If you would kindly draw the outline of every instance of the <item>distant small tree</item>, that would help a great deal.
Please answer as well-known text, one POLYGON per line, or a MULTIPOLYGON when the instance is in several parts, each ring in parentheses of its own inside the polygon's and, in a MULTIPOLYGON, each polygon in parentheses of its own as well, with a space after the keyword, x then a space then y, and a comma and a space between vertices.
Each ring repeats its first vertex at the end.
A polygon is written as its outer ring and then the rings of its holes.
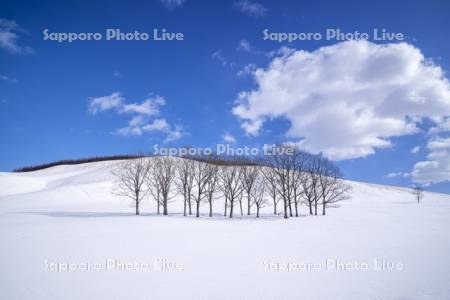
POLYGON ((413 189, 413 194, 414 194, 416 198, 418 203, 423 199, 424 195, 424 190, 423 188, 419 186, 415 186, 413 189))
POLYGON ((135 211, 136 215, 140 215, 139 206, 140 202, 148 191, 145 184, 149 171, 150 166, 147 162, 145 158, 140 157, 135 159, 125 161, 119 164, 118 167, 112 170, 112 173, 115 178, 115 184, 113 188, 113 193, 120 196, 127 197, 133 200, 135 207, 135 211))

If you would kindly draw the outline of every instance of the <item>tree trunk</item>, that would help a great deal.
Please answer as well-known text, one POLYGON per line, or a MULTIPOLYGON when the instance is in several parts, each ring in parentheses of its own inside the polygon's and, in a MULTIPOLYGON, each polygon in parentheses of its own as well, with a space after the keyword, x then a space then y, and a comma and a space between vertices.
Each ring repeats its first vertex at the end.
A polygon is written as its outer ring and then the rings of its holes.
POLYGON ((315 200, 314 205, 315 215, 317 215, 317 212, 318 204, 317 200, 315 200))
POLYGON ((196 201, 196 217, 199 217, 199 213, 200 201, 196 201))
POLYGON ((193 214, 192 213, 191 197, 191 193, 189 191, 188 196, 188 201, 189 215, 193 214))
POLYGON ((225 201, 224 210, 224 216, 227 216, 227 203, 228 201, 226 196, 225 195, 225 199, 224 203, 225 201))
POLYGON ((184 195, 184 204, 183 215, 186 216, 187 212, 187 202, 186 195, 184 195))
POLYGON ((209 216, 212 217, 212 202, 213 201, 209 200, 209 216))
POLYGON ((256 217, 259 218, 259 213, 260 209, 258 205, 257 208, 257 213, 256 217))
POLYGON ((278 214, 277 213, 277 204, 275 196, 273 199, 274 207, 274 215, 278 214))
POLYGON ((139 190, 135 190, 135 204, 136 212, 135 210, 136 215, 139 215, 140 214, 139 209, 139 200, 140 200, 139 196, 140 196, 139 190))
POLYGON ((288 203, 289 205, 288 204, 289 210, 289 214, 291 218, 293 216, 292 209, 292 204, 290 199, 288 203))
POLYGON ((240 210, 241 216, 243 215, 242 202, 242 197, 239 201, 240 206, 240 210))
POLYGON ((283 199, 284 209, 284 218, 287 219, 288 217, 288 205, 286 199, 283 199))
POLYGON ((296 201, 295 204, 295 216, 298 217, 298 201, 296 201))
POLYGON ((326 215, 326 204, 324 201, 323 206, 323 215, 326 215))
POLYGON ((159 216, 160 212, 160 204, 158 199, 157 204, 157 213, 159 216))
POLYGON ((313 215, 312 204, 312 202, 308 200, 309 208, 310 215, 313 215))
POLYGON ((212 217, 212 196, 210 196, 209 199, 209 216, 212 217))
POLYGON ((247 214, 250 215, 251 213, 251 208, 250 201, 250 197, 248 194, 247 198, 247 202, 248 206, 247 209, 248 207, 247 214))
POLYGON ((162 200, 164 201, 163 204, 163 215, 168 215, 167 203, 167 199, 162 200))
POLYGON ((229 217, 232 218, 233 217, 233 213, 234 203, 233 204, 234 199, 232 202, 230 198, 230 200, 230 213, 229 217))

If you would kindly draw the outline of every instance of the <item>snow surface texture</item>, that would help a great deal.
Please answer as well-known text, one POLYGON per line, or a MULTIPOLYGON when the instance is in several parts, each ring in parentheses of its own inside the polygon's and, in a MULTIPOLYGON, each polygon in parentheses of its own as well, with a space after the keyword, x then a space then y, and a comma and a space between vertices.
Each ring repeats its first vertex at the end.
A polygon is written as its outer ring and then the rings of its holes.
POLYGON ((154 202, 147 200, 141 203, 141 216, 135 216, 129 200, 111 195, 112 179, 110 168, 120 162, 116 161, 54 167, 29 173, 0 173, 0 258, 1 264, 0 299, 450 299, 450 195, 427 193, 419 205, 409 189, 352 182, 352 199, 339 203, 340 207, 328 209, 327 216, 308 216, 306 208, 302 206, 302 217, 286 219, 271 215, 272 207, 265 208, 262 218, 240 217, 237 209, 236 218, 231 220, 222 216, 224 201, 218 200, 214 208, 216 216, 211 219, 207 215, 207 206, 202 207, 204 214, 198 219, 193 216, 183 217, 181 198, 169 205, 169 216, 156 216, 154 202), (131 264, 124 271, 124 264, 131 264))

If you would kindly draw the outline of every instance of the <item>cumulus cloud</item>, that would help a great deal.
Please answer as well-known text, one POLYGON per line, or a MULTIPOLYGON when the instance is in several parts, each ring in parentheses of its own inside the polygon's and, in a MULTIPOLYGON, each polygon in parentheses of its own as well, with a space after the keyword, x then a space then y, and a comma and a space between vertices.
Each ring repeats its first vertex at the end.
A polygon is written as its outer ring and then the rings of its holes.
POLYGON ((450 130, 450 116, 449 118, 445 118, 442 122, 438 123, 437 125, 430 128, 428 132, 429 135, 434 136, 440 133, 445 132, 449 132, 450 130))
POLYGON ((254 2, 247 0, 239 0, 241 1, 236 1, 234 4, 235 7, 243 13, 249 16, 257 18, 265 16, 267 13, 268 9, 261 4, 256 2, 254 2))
POLYGON ((224 137, 222 137, 225 142, 230 143, 236 143, 236 138, 232 135, 230 133, 226 132, 223 136, 224 137))
POLYGON ((185 0, 160 0, 163 5, 167 8, 171 10, 177 8, 181 7, 187 1, 185 0))
POLYGON ((412 178, 414 183, 427 184, 432 184, 442 182, 450 181, 450 138, 446 138, 436 137, 429 141, 426 147, 430 152, 429 153, 426 160, 418 162, 415 164, 411 173, 412 178))
POLYGON ((0 48, 4 49, 12 54, 29 54, 33 53, 33 49, 28 46, 23 46, 19 45, 18 40, 20 39, 20 35, 27 32, 21 27, 13 20, 7 20, 0 17, 0 48))
POLYGON ((379 148, 392 147, 391 138, 411 134, 418 132, 418 124, 425 118, 432 120, 436 124, 441 124, 450 113, 450 85, 441 68, 425 58, 418 48, 405 43, 379 45, 366 41, 349 41, 323 47, 311 52, 305 51, 286 51, 281 56, 275 57, 266 69, 256 69, 253 73, 257 88, 253 90, 240 92, 232 111, 241 121, 242 127, 247 134, 255 136, 259 134, 265 121, 278 118, 285 118, 291 123, 286 137, 296 142, 302 149, 315 153, 322 152, 331 159, 340 160, 363 157, 373 154, 379 148))
POLYGON ((172 126, 163 118, 156 118, 152 120, 152 117, 160 116, 160 107, 165 105, 167 101, 162 97, 157 95, 149 98, 140 103, 127 103, 125 98, 118 91, 110 95, 99 97, 95 97, 89 98, 88 111, 89 113, 94 115, 101 112, 110 110, 118 114, 126 114, 131 115, 131 118, 126 126, 117 130, 116 133, 122 135, 127 135, 140 136, 146 132, 160 132, 166 135, 165 142, 173 141, 182 137, 183 132, 181 126, 172 126))

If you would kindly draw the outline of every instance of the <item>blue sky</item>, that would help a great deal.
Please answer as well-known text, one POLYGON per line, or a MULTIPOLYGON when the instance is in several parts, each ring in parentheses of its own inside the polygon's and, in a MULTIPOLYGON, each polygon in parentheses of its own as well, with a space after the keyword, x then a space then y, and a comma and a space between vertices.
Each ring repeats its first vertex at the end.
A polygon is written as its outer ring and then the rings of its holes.
MULTIPOLYGON (((167 1, 149 0, 130 3, 125 1, 104 2, 98 1, 3 1, 0 5, 0 158, 0 171, 8 171, 17 167, 62 159, 151 151, 154 144, 169 146, 186 145, 209 147, 222 142, 226 133, 236 139, 235 146, 258 146, 265 143, 298 142, 305 138, 304 146, 313 151, 325 151, 336 160, 347 178, 378 183, 408 186, 415 182, 427 185, 429 190, 450 193, 450 175, 448 121, 450 103, 444 73, 449 70, 450 44, 448 40, 450 24, 450 3, 442 1, 378 1, 363 6, 360 1, 200 1, 167 1), (323 119, 324 128, 318 123, 305 125, 300 121, 321 113, 321 106, 306 111, 292 92, 297 81, 307 91, 314 91, 318 82, 304 83, 301 71, 295 70, 285 91, 279 88, 287 79, 274 78, 275 94, 269 94, 271 80, 255 79, 253 71, 259 68, 263 78, 271 78, 275 73, 270 63, 277 58, 283 62, 283 71, 300 65, 321 72, 335 68, 319 50, 325 48, 333 56, 356 51, 364 62, 371 63, 372 56, 360 53, 387 53, 388 59, 369 68, 369 72, 390 72, 395 76, 398 69, 418 61, 423 68, 434 66, 443 72, 419 91, 428 110, 401 111, 402 106, 389 97, 391 103, 369 108, 372 114, 361 119, 365 129, 338 141, 338 145, 321 142, 334 139, 325 132, 340 126, 339 118, 323 119), (329 28, 339 28, 344 32, 372 32, 376 28, 405 34, 408 47, 399 49, 393 47, 379 48, 388 41, 373 41, 368 45, 350 44, 343 46, 336 40, 321 40, 285 42, 263 40, 263 29, 273 32, 323 32, 329 28), (136 31, 151 33, 155 28, 184 34, 184 41, 75 41, 71 43, 43 40, 43 29, 53 32, 103 32, 108 28, 117 28, 124 32, 136 31), (269 106, 285 92, 289 96, 292 112, 276 108, 273 114, 269 106), (299 50, 304 50, 324 65, 320 70, 297 55, 299 50), (110 101, 116 92, 116 106, 98 106, 103 99, 110 101), (132 120, 139 122, 140 131, 124 130, 132 120), (245 127, 246 122, 253 125, 262 120, 263 124, 255 131, 245 127), (240 93, 254 91, 254 95, 237 100, 240 93), (405 125, 416 124, 416 129, 408 131, 405 125), (416 120, 401 121, 413 113, 416 120), (381 118, 380 125, 372 126, 375 118, 381 118), (423 62, 415 56, 416 52, 423 54, 423 62), (397 128, 390 132, 391 120, 397 128), (324 133, 322 140, 312 137, 324 133), (242 113, 235 113, 240 104, 242 113), (381 131, 374 127, 388 126, 381 131), (364 142, 358 144, 355 137, 364 142)), ((426 69, 405 84, 409 96, 414 82, 423 82, 431 70, 426 69)), ((330 82, 348 74, 349 64, 340 65, 330 82)), ((325 107, 331 101, 328 94, 319 96, 325 107)), ((366 83, 373 84, 374 74, 369 75, 366 83)))

